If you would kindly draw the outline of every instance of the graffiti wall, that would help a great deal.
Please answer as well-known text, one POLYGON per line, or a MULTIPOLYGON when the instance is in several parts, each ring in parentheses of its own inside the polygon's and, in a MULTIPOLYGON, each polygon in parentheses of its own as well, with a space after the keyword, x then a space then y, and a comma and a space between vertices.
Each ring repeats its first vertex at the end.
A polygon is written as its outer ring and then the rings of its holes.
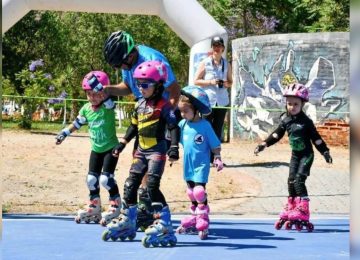
POLYGON ((234 84, 232 91, 232 105, 236 108, 232 109, 232 134, 233 138, 252 139, 264 138, 278 125, 280 116, 285 110, 285 103, 282 96, 284 87, 289 83, 298 82, 303 84, 309 89, 310 101, 304 106, 304 111, 316 123, 322 123, 328 120, 337 119, 347 120, 349 116, 349 97, 348 93, 349 85, 349 33, 301 33, 299 34, 280 34, 242 38, 232 41, 234 84))

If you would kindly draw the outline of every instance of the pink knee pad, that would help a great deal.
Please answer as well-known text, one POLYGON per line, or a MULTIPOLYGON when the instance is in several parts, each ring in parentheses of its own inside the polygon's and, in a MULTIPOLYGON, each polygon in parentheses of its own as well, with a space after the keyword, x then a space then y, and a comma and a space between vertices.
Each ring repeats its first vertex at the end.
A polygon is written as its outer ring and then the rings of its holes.
POLYGON ((196 201, 196 200, 193 193, 193 189, 188 187, 186 191, 187 194, 189 199, 191 200, 189 201, 196 201))
POLYGON ((193 189, 193 193, 194 197, 198 203, 202 203, 206 201, 207 197, 206 192, 203 186, 195 186, 193 189))

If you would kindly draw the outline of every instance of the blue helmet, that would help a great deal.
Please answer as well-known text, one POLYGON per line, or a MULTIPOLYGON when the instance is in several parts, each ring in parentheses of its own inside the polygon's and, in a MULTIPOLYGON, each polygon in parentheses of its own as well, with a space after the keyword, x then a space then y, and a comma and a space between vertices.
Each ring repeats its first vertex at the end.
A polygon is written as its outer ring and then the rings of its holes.
POLYGON ((206 115, 210 114, 212 110, 211 107, 209 99, 206 93, 202 88, 195 86, 186 86, 181 90, 181 94, 189 98, 189 99, 192 104, 201 114, 206 115))

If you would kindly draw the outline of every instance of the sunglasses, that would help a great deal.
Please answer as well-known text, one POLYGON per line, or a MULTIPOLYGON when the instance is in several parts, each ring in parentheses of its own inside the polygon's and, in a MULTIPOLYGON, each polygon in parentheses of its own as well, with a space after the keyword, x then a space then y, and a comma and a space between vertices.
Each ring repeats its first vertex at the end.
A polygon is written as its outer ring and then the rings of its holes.
POLYGON ((137 82, 137 86, 138 88, 147 89, 150 87, 155 86, 156 83, 152 82, 142 82, 144 83, 137 82))

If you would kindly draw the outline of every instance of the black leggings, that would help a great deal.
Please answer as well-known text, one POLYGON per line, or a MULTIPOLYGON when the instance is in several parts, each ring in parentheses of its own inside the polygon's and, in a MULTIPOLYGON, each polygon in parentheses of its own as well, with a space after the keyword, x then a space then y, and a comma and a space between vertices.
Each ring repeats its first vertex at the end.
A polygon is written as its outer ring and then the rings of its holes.
POLYGON ((288 187, 289 197, 307 197, 308 195, 307 189, 305 183, 306 179, 310 174, 310 169, 312 165, 314 158, 314 154, 312 153, 304 155, 299 155, 292 153, 289 169, 288 187))
MULTIPOLYGON (((116 157, 112 156, 112 149, 102 153, 98 153, 93 151, 91 151, 89 162, 89 170, 92 174, 96 174, 98 178, 101 174, 101 172, 108 173, 115 173, 115 169, 118 161, 118 157, 116 157)), ((109 191, 110 198, 119 195, 119 191, 116 182, 115 184, 109 191)), ((99 187, 95 190, 91 190, 90 193, 90 197, 96 197, 99 195, 100 191, 100 187, 98 186, 99 187)))

